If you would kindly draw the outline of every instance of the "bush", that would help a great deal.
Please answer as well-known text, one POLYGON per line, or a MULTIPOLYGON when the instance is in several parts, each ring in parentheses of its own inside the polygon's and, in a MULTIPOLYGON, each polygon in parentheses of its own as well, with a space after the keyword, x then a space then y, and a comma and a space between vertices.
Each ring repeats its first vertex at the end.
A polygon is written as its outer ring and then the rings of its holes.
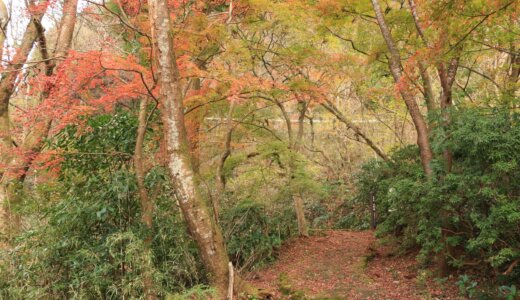
POLYGON ((69 127, 59 135, 60 147, 77 155, 66 155, 62 165, 59 181, 41 185, 33 198, 26 198, 24 205, 30 204, 36 207, 28 218, 36 221, 29 230, 17 237, 11 251, 2 253, 5 257, 0 260, 9 262, 0 273, 0 299, 46 299, 61 298, 65 299, 106 298, 110 299, 127 298, 140 298, 142 294, 142 268, 151 268, 156 284, 155 288, 159 296, 178 292, 206 281, 197 254, 196 247, 188 234, 183 221, 170 196, 171 192, 165 172, 159 168, 152 169, 146 176, 146 183, 150 191, 154 191, 156 207, 154 222, 154 239, 152 243, 152 254, 148 255, 143 242, 147 233, 140 220, 140 203, 136 188, 135 176, 132 172, 131 160, 135 138, 135 118, 127 113, 121 112, 113 116, 100 115, 90 118, 88 124, 92 129, 80 133, 73 127, 69 127), (115 153, 115 155, 88 155, 92 153, 115 153))
MULTIPOLYGON (((520 174, 520 137, 519 114, 497 110, 467 110, 454 114, 448 139, 439 127, 432 133, 432 143, 437 157, 432 164, 435 174, 431 180, 426 180, 422 172, 417 148, 412 146, 394 151, 389 162, 369 162, 357 177, 357 195, 353 203, 360 203, 365 216, 369 214, 369 195, 375 193, 380 224, 377 233, 398 235, 407 247, 419 246, 422 250, 422 256, 425 260, 442 249, 446 249, 446 258, 452 266, 463 269, 476 266, 481 270, 497 275, 505 270, 520 258, 520 236, 518 232, 520 221, 520 183, 517 179, 520 174), (451 172, 447 172, 442 159, 442 152, 446 147, 453 153, 453 166, 451 172)), ((506 282, 512 282, 520 278, 517 266, 508 274, 506 282)))
POLYGON ((291 227, 295 233, 294 214, 292 210, 269 210, 263 205, 250 200, 246 200, 226 210, 222 213, 221 222, 227 242, 228 252, 232 261, 235 266, 240 268, 251 269, 272 261, 275 259, 278 249, 284 240, 291 236, 291 227))
MULTIPOLYGON (((71 155, 64 155, 58 180, 37 185, 34 191, 23 196, 24 217, 31 221, 30 228, 13 241, 14 247, 8 252, 0 252, 1 260, 10 264, 0 265, 0 299, 80 299, 99 298, 103 299, 140 298, 143 294, 142 274, 145 267, 154 277, 154 290, 160 298, 175 299, 207 299, 213 291, 205 286, 208 282, 195 243, 188 233, 185 223, 173 198, 167 171, 160 167, 151 168, 146 175, 145 184, 155 204, 151 252, 146 250, 144 241, 149 235, 148 229, 141 225, 140 202, 132 165, 136 127, 136 118, 130 112, 120 111, 113 115, 100 115, 89 118, 87 131, 71 126, 60 132, 50 147, 63 149, 71 155)), ((273 260, 282 242, 297 231, 292 202, 286 191, 276 186, 272 189, 273 199, 268 205, 258 201, 263 196, 256 181, 245 180, 246 191, 259 197, 253 200, 240 200, 238 192, 222 212, 220 220, 226 238, 231 259, 236 267, 250 269, 273 260)), ((146 150, 153 151, 152 138, 146 150)), ((254 170, 251 176, 259 176, 260 171, 254 170)))
POLYGON ((222 198, 222 211, 220 217, 220 224, 223 229, 230 257, 234 265, 246 269, 252 269, 272 261, 276 257, 277 249, 281 246, 282 242, 297 233, 296 219, 293 201, 293 196, 298 194, 304 199, 306 215, 309 225, 319 227, 328 221, 327 208, 319 202, 326 197, 327 193, 317 179, 317 171, 312 169, 308 161, 304 156, 289 149, 288 145, 280 141, 260 143, 255 150, 255 155, 249 156, 239 152, 230 156, 226 162, 224 169, 228 180, 225 193, 222 198))

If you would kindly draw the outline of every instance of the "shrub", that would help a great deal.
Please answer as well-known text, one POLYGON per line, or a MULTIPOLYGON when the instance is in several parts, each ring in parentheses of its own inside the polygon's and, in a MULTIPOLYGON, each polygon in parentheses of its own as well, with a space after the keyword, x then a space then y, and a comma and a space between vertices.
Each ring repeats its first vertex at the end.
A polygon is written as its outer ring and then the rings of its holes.
MULTIPOLYGON (((520 258, 520 236, 518 232, 520 221, 520 183, 517 179, 520 174, 520 137, 519 114, 498 110, 478 110, 469 109, 454 114, 447 138, 443 130, 438 128, 432 133, 432 144, 437 157, 432 164, 435 174, 431 180, 426 180, 422 172, 417 148, 410 146, 393 152, 390 162, 371 162, 365 165, 357 178, 357 195, 353 203, 361 203, 365 216, 369 214, 369 195, 375 194, 380 222, 378 233, 398 235, 407 247, 420 246, 425 260, 432 254, 447 248, 445 255, 451 265, 458 268, 476 267, 496 275, 503 272, 520 258), (442 156, 442 151, 447 148, 453 153, 453 168, 447 173, 442 156)), ((517 267, 508 272, 506 283, 519 279, 517 267)))
POLYGON ((270 262, 275 259, 277 252, 283 241, 291 235, 291 231, 286 229, 289 227, 295 228, 293 213, 292 210, 269 210, 266 206, 250 200, 245 200, 230 208, 224 211, 221 218, 225 237, 227 241, 228 252, 234 265, 240 268, 251 269, 266 263, 270 262))
POLYGON ((0 299, 19 299, 62 298, 66 299, 103 298, 138 298, 142 296, 142 269, 150 265, 156 284, 155 289, 160 296, 181 291, 206 281, 197 254, 196 247, 187 233, 184 223, 173 203, 167 177, 162 169, 156 168, 147 173, 146 180, 149 190, 155 192, 156 213, 154 219, 154 236, 151 256, 145 255, 144 240, 146 232, 140 221, 140 203, 136 189, 135 176, 132 171, 131 162, 135 138, 135 118, 127 113, 121 112, 113 116, 102 115, 93 117, 87 122, 91 130, 80 132, 70 126, 59 135, 60 147, 75 155, 66 155, 62 165, 59 181, 41 185, 33 198, 26 198, 24 205, 30 204, 36 207, 27 218, 39 221, 17 238, 11 251, 2 253, 9 262, 0 273, 0 299), (114 155, 88 155, 96 153, 114 153, 114 155))

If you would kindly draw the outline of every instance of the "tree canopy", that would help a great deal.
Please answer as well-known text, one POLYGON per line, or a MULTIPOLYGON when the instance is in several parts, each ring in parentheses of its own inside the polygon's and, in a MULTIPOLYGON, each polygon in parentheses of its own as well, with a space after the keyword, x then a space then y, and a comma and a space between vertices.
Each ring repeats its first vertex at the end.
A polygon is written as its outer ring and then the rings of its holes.
MULTIPOLYGON (((520 2, 513 0, 285 0, 29 0, 22 4, 15 0, 0 0, 0 298, 145 299, 269 299, 277 292, 261 290, 250 275, 274 262, 286 241, 318 235, 325 230, 374 230, 379 242, 399 240, 401 253, 415 258, 419 269, 432 271, 439 278, 457 278, 461 296, 515 299, 520 272, 520 217, 519 154, 520 2)), ((287 299, 299 299, 291 292, 287 299)))

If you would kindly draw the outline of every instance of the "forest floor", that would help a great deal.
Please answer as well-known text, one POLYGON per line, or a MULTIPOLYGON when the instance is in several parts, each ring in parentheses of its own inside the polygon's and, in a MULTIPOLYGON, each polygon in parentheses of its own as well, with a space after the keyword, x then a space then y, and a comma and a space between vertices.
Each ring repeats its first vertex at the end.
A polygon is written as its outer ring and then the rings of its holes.
POLYGON ((442 282, 435 279, 431 270, 425 270, 420 268, 415 258, 415 254, 397 255, 395 246, 385 245, 375 239, 372 231, 357 232, 349 231, 325 231, 322 235, 296 239, 291 241, 282 247, 278 260, 272 265, 250 274, 252 283, 259 287, 274 293, 274 299, 395 299, 403 300, 412 299, 459 299, 456 286, 453 279, 442 282))

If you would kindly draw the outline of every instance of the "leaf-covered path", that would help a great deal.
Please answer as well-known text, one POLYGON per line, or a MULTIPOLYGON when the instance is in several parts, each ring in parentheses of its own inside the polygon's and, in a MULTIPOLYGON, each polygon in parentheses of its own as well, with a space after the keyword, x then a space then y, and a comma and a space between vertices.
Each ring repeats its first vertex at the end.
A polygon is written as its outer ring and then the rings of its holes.
POLYGON ((419 269, 413 255, 407 256, 398 256, 392 255, 392 248, 379 246, 372 232, 327 231, 323 235, 297 239, 284 246, 276 263, 253 274, 253 282, 258 286, 276 293, 274 299, 432 299, 457 299, 455 286, 451 283, 441 286, 419 269))

